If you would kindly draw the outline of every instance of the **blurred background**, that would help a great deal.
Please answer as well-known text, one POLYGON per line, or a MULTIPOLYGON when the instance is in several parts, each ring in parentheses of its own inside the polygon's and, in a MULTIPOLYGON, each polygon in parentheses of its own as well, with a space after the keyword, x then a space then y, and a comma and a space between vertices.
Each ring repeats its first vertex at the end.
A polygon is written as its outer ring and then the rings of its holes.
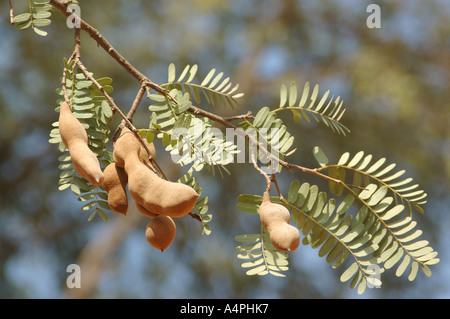
MULTIPOLYGON (((66 27, 65 17, 55 10, 47 37, 40 37, 31 30, 18 30, 9 24, 9 7, 7 1, 2 2, 0 12, 0 298, 450 298, 449 216, 450 190, 450 3, 445 0, 375 1, 381 7, 381 29, 369 29, 366 24, 368 1, 343 0, 317 1, 232 0, 146 1, 107 0, 81 1, 81 17, 98 29, 110 43, 136 67, 157 83, 166 82, 168 64, 174 62, 180 72, 186 64, 199 64, 199 75, 205 76, 212 67, 224 72, 245 94, 236 110, 217 109, 213 111, 225 116, 256 112, 262 106, 278 106, 280 85, 296 81, 300 88, 307 81, 342 98, 347 109, 342 121, 352 132, 345 138, 324 126, 296 124, 288 117, 284 119, 296 139, 297 151, 289 161, 308 167, 317 167, 311 151, 314 146, 319 145, 334 163, 342 153, 363 150, 377 158, 385 157, 407 172, 429 194, 424 215, 414 215, 424 233, 422 237, 438 252, 441 262, 431 268, 433 274, 429 279, 420 271, 415 281, 409 282, 405 275, 397 279, 393 270, 382 275, 382 289, 369 289, 361 296, 339 281, 342 269, 334 270, 307 245, 292 253, 287 278, 246 276, 236 257, 234 235, 258 231, 259 219, 236 210, 237 196, 242 193, 262 194, 264 181, 249 164, 229 165, 230 175, 219 179, 206 172, 199 177, 210 204, 212 235, 202 237, 200 224, 189 216, 177 220, 177 237, 163 254, 146 243, 144 231, 147 220, 131 208, 126 216, 110 213, 107 223, 98 217, 88 222, 89 213, 80 211, 81 204, 70 191, 58 191, 58 148, 48 142, 52 122, 57 121, 55 89, 60 85, 64 57, 69 57, 73 48, 73 32, 66 27), (71 264, 81 265, 82 289, 66 289, 67 267, 71 264)), ((115 102, 127 112, 140 85, 86 35, 82 33, 82 60, 96 77, 110 76, 113 80, 115 102)), ((183 172, 172 164, 157 142, 158 161, 170 177, 177 177, 183 172)), ((149 100, 143 100, 134 120, 136 126, 147 127, 149 100)), ((287 192, 292 176, 282 174, 278 179, 283 192, 287 192)), ((14 0, 15 14, 21 13, 26 1, 14 0)), ((300 180, 322 183, 310 176, 299 175, 300 180)))

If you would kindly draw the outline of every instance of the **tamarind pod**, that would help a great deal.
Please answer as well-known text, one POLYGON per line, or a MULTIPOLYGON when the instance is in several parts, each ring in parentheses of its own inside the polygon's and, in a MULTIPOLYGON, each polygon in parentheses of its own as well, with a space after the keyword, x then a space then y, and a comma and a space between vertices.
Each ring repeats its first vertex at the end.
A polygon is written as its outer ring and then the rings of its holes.
POLYGON ((102 184, 103 188, 108 194, 108 203, 110 208, 114 211, 121 214, 126 215, 128 208, 128 198, 126 189, 127 185, 128 177, 125 172, 124 169, 119 167, 113 162, 108 165, 104 170, 104 179, 102 184))
POLYGON ((156 150, 153 143, 148 143, 146 138, 141 138, 142 142, 146 145, 150 153, 148 155, 147 151, 141 143, 137 139, 134 135, 131 130, 126 127, 122 128, 119 138, 116 141, 115 145, 119 145, 114 147, 113 158, 116 163, 120 167, 124 167, 125 163, 125 159, 130 156, 138 156, 142 163, 144 163, 153 167, 149 159, 149 157, 155 158, 156 154, 156 150))
POLYGON ((135 203, 137 208, 139 212, 148 217, 153 218, 159 215, 153 213, 149 211, 143 206, 139 203, 137 202, 135 203))
POLYGON ((98 186, 102 184, 104 176, 97 157, 88 146, 88 137, 85 129, 71 111, 68 103, 62 102, 60 106, 59 123, 59 129, 61 138, 64 144, 68 149, 74 166, 79 175, 84 178, 93 185, 98 186))
POLYGON ((155 214, 159 214, 174 217, 182 217, 189 213, 193 208, 199 196, 197 192, 192 188, 182 183, 167 181, 161 178, 137 159, 133 161, 130 157, 125 164, 125 170, 128 175, 128 185, 130 194, 136 202, 142 205, 146 210, 155 214))
POLYGON ((116 141, 114 145, 113 158, 117 165, 124 168, 128 178, 128 186, 130 194, 137 203, 143 206, 146 210, 155 214, 160 214, 175 217, 181 217, 189 213, 193 208, 199 195, 193 188, 181 183, 167 181, 161 178, 149 167, 142 161, 142 147, 138 139, 133 135, 127 127, 123 128, 120 136, 116 141))
POLYGON ((145 233, 148 242, 154 247, 158 249, 162 252, 170 246, 174 239, 176 234, 176 227, 175 223, 172 218, 163 215, 159 215, 151 219, 146 226, 145 233))
POLYGON ((147 147, 150 153, 149 155, 146 150, 142 145, 143 144, 140 145, 139 156, 141 162, 152 165, 149 159, 150 158, 155 158, 156 156, 156 150, 154 144, 155 143, 148 143, 146 139, 147 138, 142 138, 142 139, 144 143, 147 147))
POLYGON ((113 157, 114 162, 120 167, 124 168, 125 164, 125 159, 129 157, 139 157, 140 152, 142 147, 139 142, 134 135, 131 130, 126 127, 124 127, 121 132, 119 137, 114 144, 113 157))
POLYGON ((267 229, 272 244, 278 251, 293 251, 298 248, 300 241, 300 233, 297 228, 289 224, 290 218, 289 210, 281 204, 273 203, 270 200, 269 193, 265 192, 263 196, 263 200, 260 206, 259 211, 260 219, 263 226, 267 229))
POLYGON ((280 223, 290 223, 290 214, 287 208, 280 204, 275 203, 271 203, 269 194, 266 191, 263 195, 263 200, 260 206, 259 211, 260 218, 261 222, 265 228, 272 224, 274 225, 280 223))
POLYGON ((279 225, 271 228, 269 232, 270 239, 272 244, 274 248, 280 251, 289 252, 296 250, 298 248, 300 241, 300 234, 298 229, 293 226, 289 224, 279 224, 279 225))

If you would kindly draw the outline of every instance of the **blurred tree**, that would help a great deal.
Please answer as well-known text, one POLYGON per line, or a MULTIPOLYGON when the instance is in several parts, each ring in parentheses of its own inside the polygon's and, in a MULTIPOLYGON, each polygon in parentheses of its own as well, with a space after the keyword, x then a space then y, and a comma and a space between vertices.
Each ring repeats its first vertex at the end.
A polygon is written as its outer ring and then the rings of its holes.
MULTIPOLYGON (((346 1, 254 1, 250 0, 220 1, 116 1, 81 2, 83 19, 90 22, 136 67, 157 83, 165 80, 168 64, 174 62, 177 66, 198 63, 203 75, 212 67, 228 73, 246 94, 236 112, 257 111, 253 105, 277 105, 279 85, 292 81, 317 83, 343 98, 347 108, 344 123, 353 132, 347 137, 331 134, 327 129, 291 124, 299 149, 292 161, 311 167, 315 166, 310 150, 316 145, 326 148, 328 156, 336 160, 343 151, 355 152, 361 150, 401 164, 429 194, 424 216, 416 216, 432 245, 442 256, 430 279, 422 281, 423 275, 411 284, 386 273, 382 289, 369 289, 363 297, 448 297, 448 249, 445 245, 447 239, 450 173, 450 110, 448 98, 450 72, 449 45, 449 24, 450 7, 446 1, 396 1, 381 4, 382 29, 369 29, 365 24, 367 2, 357 4, 346 1)), ((57 115, 54 110, 62 67, 62 57, 71 55, 74 34, 65 27, 65 18, 58 12, 53 13, 48 36, 43 38, 31 32, 19 32, 9 25, 9 8, 5 2, 0 10, 0 130, 0 294, 2 298, 118 297, 127 298, 251 298, 255 297, 286 298, 356 297, 356 293, 337 281, 340 273, 332 270, 306 245, 293 254, 288 279, 246 276, 235 257, 233 236, 258 227, 258 221, 239 213, 236 208, 236 196, 241 193, 259 193, 260 176, 243 164, 230 166, 231 175, 219 182, 206 174, 202 178, 202 185, 210 200, 210 209, 214 214, 211 237, 202 237, 198 223, 191 219, 182 219, 178 225, 178 239, 163 255, 142 242, 145 220, 111 216, 109 223, 97 218, 87 223, 88 216, 79 212, 80 204, 67 193, 57 191, 57 150, 48 143, 48 132, 57 115), (91 286, 76 290, 65 290, 66 266, 73 263, 81 263, 89 270, 91 286), (91 254, 90 247, 102 246, 102 254, 91 254)), ((83 34, 83 57, 98 75, 114 78, 114 99, 118 105, 130 106, 138 87, 136 82, 87 36, 83 34)), ((145 116, 135 116, 136 125, 147 125, 145 116)), ((12 1, 17 11, 21 1, 12 1)), ((226 116, 226 110, 221 108, 218 113, 226 116)), ((289 185, 280 185, 285 192, 289 185)))

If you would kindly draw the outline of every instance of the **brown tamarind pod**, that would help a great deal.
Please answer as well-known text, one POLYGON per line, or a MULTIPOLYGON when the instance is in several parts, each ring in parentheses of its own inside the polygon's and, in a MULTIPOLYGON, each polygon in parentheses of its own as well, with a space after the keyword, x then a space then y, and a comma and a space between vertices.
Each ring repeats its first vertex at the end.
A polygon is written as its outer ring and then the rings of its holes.
POLYGON ((130 194, 136 202, 143 206, 146 210, 155 214, 159 214, 174 217, 182 217, 189 213, 193 208, 199 195, 194 189, 182 183, 167 181, 161 178, 150 168, 143 163, 139 155, 141 148, 140 143, 135 136, 127 132, 128 128, 124 128, 120 136, 114 144, 114 150, 113 154, 114 160, 120 167, 122 164, 128 176, 128 186, 130 194))
POLYGON ((176 233, 176 227, 175 223, 172 218, 163 215, 159 215, 151 219, 146 226, 145 233, 148 242, 154 247, 162 252, 172 243, 175 237, 176 233))
POLYGON ((121 214, 126 215, 128 208, 128 198, 126 189, 127 185, 128 177, 123 168, 119 167, 113 162, 108 165, 104 170, 104 179, 102 184, 103 188, 108 194, 108 203, 110 208, 114 211, 121 214))
POLYGON ((148 217, 153 218, 159 215, 153 213, 149 211, 143 206, 139 203, 137 202, 135 203, 137 208, 139 212, 148 217))
POLYGON ((126 127, 122 128, 122 129, 119 137, 114 144, 113 159, 116 164, 120 167, 124 168, 125 164, 125 158, 130 157, 135 157, 135 156, 139 157, 141 145, 134 135, 132 131, 126 127))
POLYGON ((88 138, 87 133, 83 126, 73 114, 68 103, 62 102, 60 106, 59 121, 59 129, 61 138, 64 144, 68 149, 74 166, 79 175, 84 178, 93 185, 98 186, 102 184, 104 176, 97 157, 88 146, 88 138))
POLYGON ((141 143, 140 147, 139 154, 140 161, 146 164, 152 165, 149 159, 150 158, 155 158, 156 156, 156 151, 155 147, 153 143, 148 143, 146 139, 147 138, 142 138, 143 142, 149 150, 150 154, 147 151, 142 145, 141 143))
POLYGON ((153 143, 148 143, 146 138, 141 138, 142 141, 146 146, 151 154, 149 154, 142 144, 138 141, 130 129, 125 127, 121 129, 121 133, 116 143, 119 139, 123 139, 119 143, 120 147, 117 151, 115 147, 115 151, 113 155, 114 160, 120 168, 125 166, 124 159, 128 156, 132 156, 129 154, 137 155, 143 164, 151 164, 149 159, 150 157, 155 158, 156 154, 156 150, 153 143))
POLYGON ((125 165, 125 169, 128 175, 128 185, 130 194, 136 202, 142 205, 147 210, 153 213, 174 217, 182 217, 189 213, 193 208, 199 196, 194 189, 182 183, 167 181, 161 178, 155 173, 137 159, 131 162, 127 161, 125 165))
POLYGON ((278 250, 287 252, 296 250, 300 242, 300 233, 297 228, 289 224, 290 220, 290 215, 288 209, 280 204, 270 202, 269 192, 265 192, 263 196, 263 201, 260 206, 259 211, 260 219, 262 224, 268 231, 273 246, 278 250))

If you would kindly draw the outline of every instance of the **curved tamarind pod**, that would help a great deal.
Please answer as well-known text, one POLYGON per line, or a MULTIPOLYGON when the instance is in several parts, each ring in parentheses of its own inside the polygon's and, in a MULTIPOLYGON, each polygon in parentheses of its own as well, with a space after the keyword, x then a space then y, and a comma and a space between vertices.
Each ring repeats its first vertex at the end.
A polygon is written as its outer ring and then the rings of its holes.
POLYGON ((290 223, 290 214, 288 210, 282 205, 270 202, 270 197, 268 193, 263 193, 263 201, 259 209, 259 213, 261 222, 263 226, 267 229, 271 226, 280 223, 290 223))
POLYGON ((126 215, 128 208, 128 198, 126 189, 127 185, 128 177, 125 172, 124 169, 119 167, 113 162, 108 165, 104 170, 104 179, 102 184, 103 188, 108 194, 108 203, 110 208, 114 211, 121 214, 126 215))
POLYGON ((88 146, 88 137, 85 129, 71 111, 68 103, 64 102, 60 104, 59 125, 59 129, 62 140, 64 144, 68 149, 74 166, 79 175, 84 178, 93 185, 99 186, 103 183, 104 176, 97 157, 88 146))
POLYGON ((139 203, 137 202, 135 203, 137 208, 139 212, 148 217, 153 218, 159 215, 153 213, 149 211, 143 206, 139 203))
POLYGON ((116 152, 116 149, 113 155, 114 161, 121 167, 125 166, 124 159, 128 156, 132 156, 129 154, 137 155, 143 164, 152 165, 149 159, 149 156, 155 158, 156 154, 156 150, 153 143, 148 143, 146 138, 141 138, 143 142, 147 147, 150 153, 149 155, 146 150, 140 142, 136 138, 130 129, 125 127, 121 129, 121 133, 116 143, 119 139, 123 139, 119 144, 120 146, 116 152))
POLYGON ((289 224, 290 220, 290 215, 288 209, 282 205, 275 203, 271 203, 269 195, 266 191, 263 196, 263 201, 259 208, 259 212, 261 223, 268 231, 272 243, 275 248, 280 251, 292 251, 296 250, 300 242, 300 233, 297 228, 289 224))
POLYGON ((193 208, 199 196, 197 192, 192 188, 182 183, 167 181, 161 178, 137 159, 133 160, 129 159, 125 162, 125 169, 128 175, 128 183, 130 194, 136 202, 142 205, 146 210, 156 214, 160 214, 173 217, 182 217, 189 213, 193 208))
POLYGON ((297 228, 289 224, 285 224, 277 227, 272 228, 272 229, 269 233, 272 245, 274 246, 274 248, 280 251, 289 252, 296 250, 298 248, 300 241, 300 234, 297 228))
POLYGON ((114 162, 120 167, 124 168, 125 164, 125 159, 129 157, 139 157, 141 146, 139 142, 136 138, 131 130, 126 127, 122 128, 122 129, 119 137, 114 144, 113 157, 114 162))
POLYGON ((172 243, 175 237, 176 233, 176 227, 175 223, 172 218, 162 215, 158 215, 150 221, 146 226, 145 234, 148 242, 154 247, 158 249, 162 252, 172 243))
POLYGON ((136 202, 143 206, 146 210, 155 214, 160 214, 175 217, 181 217, 189 213, 193 208, 199 195, 193 188, 181 183, 167 181, 161 178, 151 169, 144 164, 139 156, 141 148, 140 143, 133 134, 128 133, 129 129, 124 128, 119 139, 115 142, 113 155, 114 159, 118 166, 123 166, 128 176, 128 187, 131 195, 136 202))
POLYGON ((141 161, 142 162, 146 164, 152 165, 149 159, 149 155, 151 158, 155 158, 156 156, 156 151, 155 147, 153 143, 148 143, 146 139, 147 138, 142 138, 142 139, 144 143, 147 147, 150 153, 151 154, 148 154, 145 148, 141 145, 140 144, 139 157, 141 161))

